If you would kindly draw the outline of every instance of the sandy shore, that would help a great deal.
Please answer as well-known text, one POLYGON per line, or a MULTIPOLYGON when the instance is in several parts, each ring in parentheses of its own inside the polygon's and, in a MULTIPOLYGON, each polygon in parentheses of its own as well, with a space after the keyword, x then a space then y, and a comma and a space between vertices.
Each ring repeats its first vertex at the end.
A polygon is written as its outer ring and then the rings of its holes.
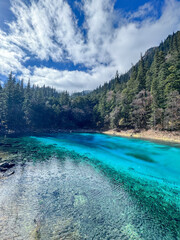
POLYGON ((122 131, 118 132, 113 130, 103 131, 104 134, 108 134, 117 136, 128 137, 138 138, 154 140, 169 142, 176 143, 180 143, 180 131, 172 132, 164 131, 148 130, 146 131, 144 130, 138 133, 134 133, 134 131, 132 130, 122 131))

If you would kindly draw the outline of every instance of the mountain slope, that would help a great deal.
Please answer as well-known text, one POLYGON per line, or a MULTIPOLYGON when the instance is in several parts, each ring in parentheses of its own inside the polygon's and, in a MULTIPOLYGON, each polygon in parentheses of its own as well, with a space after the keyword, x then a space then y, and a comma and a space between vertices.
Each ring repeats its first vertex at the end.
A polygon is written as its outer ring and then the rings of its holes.
POLYGON ((2 88, 0 85, 0 128, 3 132, 9 129, 13 130, 40 129, 97 129, 110 129, 114 128, 123 129, 148 129, 153 128, 163 130, 180 130, 180 31, 170 36, 157 47, 149 49, 136 65, 133 66, 127 73, 120 76, 117 71, 115 78, 108 83, 106 83, 90 93, 86 92, 75 94, 71 96, 66 92, 59 93, 52 88, 46 87, 30 86, 30 81, 25 87, 22 80, 17 82, 11 73, 6 83, 2 88))
POLYGON ((177 33, 170 36, 163 42, 161 43, 159 47, 149 49, 136 65, 132 67, 128 73, 121 76, 116 75, 115 79, 107 83, 90 94, 90 97, 98 100, 94 110, 99 114, 101 127, 110 128, 153 128, 151 127, 162 129, 180 129, 180 95, 179 97, 180 89, 180 32, 177 33))

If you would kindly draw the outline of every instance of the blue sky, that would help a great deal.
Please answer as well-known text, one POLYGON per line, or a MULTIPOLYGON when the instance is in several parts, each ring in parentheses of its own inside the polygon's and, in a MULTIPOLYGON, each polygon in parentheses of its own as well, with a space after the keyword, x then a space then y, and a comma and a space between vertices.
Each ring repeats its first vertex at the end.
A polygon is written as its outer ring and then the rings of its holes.
POLYGON ((96 87, 113 78, 117 69, 121 73, 125 73, 134 64, 139 60, 141 52, 143 55, 147 49, 151 47, 156 46, 170 34, 180 29, 180 1, 176 0, 152 0, 148 1, 138 0, 75 0, 0 0, 0 80, 6 79, 10 71, 19 78, 24 78, 25 82, 30 78, 33 84, 53 86, 59 91, 66 90, 73 92, 96 88, 96 87))

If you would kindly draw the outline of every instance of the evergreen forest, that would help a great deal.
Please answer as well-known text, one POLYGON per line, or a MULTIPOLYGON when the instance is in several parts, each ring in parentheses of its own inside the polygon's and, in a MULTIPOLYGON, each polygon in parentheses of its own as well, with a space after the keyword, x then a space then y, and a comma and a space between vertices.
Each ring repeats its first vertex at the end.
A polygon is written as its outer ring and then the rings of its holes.
POLYGON ((180 130, 180 31, 171 35, 157 47, 151 48, 142 56, 137 64, 133 66, 127 73, 120 75, 117 70, 114 79, 92 91, 86 91, 70 95, 67 91, 59 92, 52 88, 44 86, 42 87, 31 85, 30 81, 26 84, 21 80, 16 80, 11 72, 7 78, 7 81, 0 88, 0 127, 1 131, 13 130, 16 131, 52 129, 89 129, 102 130, 115 129, 120 130, 133 129, 138 130, 142 129, 175 130, 180 130))

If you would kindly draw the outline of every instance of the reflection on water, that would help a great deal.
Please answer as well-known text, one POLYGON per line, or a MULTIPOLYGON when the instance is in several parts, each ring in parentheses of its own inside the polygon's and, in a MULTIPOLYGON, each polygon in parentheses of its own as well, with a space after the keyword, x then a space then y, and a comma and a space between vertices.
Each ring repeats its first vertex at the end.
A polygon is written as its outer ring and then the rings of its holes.
MULTIPOLYGON (((13 140, 18 151, 17 162, 14 175, 0 180, 0 239, 4 240, 7 239, 40 239, 44 240, 75 239, 95 239, 112 240, 116 239, 123 240, 129 239, 136 240, 166 240, 180 239, 179 196, 179 186, 177 181, 174 185, 171 181, 172 177, 168 179, 165 185, 163 180, 154 171, 154 165, 152 169, 150 164, 155 164, 162 167, 158 159, 153 158, 154 162, 150 162, 140 159, 129 150, 133 148, 133 144, 141 146, 138 141, 126 142, 128 140, 124 138, 121 156, 128 151, 132 154, 126 162, 127 169, 123 163, 120 171, 121 161, 113 167, 112 165, 108 165, 110 153, 113 149, 120 151, 118 142, 123 140, 119 138, 104 138, 100 135, 95 136, 93 135, 83 135, 83 141, 80 135, 69 136, 54 138, 26 138, 13 140), (138 174, 138 165, 142 163, 143 169, 150 168, 151 170, 138 174), (147 172, 153 174, 154 180, 145 177, 147 172), (78 152, 78 154, 68 151, 69 149, 78 152), (105 147, 105 142, 109 139, 110 142, 105 147), (103 148, 107 156, 102 156, 103 148), (102 141, 97 144, 98 138, 102 138, 102 141), (124 148, 128 142, 128 150, 124 148), (92 157, 87 158, 85 152, 92 157), (92 154, 96 153, 96 157, 92 154)), ((161 145, 154 144, 146 142, 143 147, 152 149, 158 154, 151 154, 154 156, 159 156, 163 159, 162 152, 155 151, 158 146, 161 150, 161 145)), ((176 155, 179 149, 174 147, 169 147, 169 151, 173 151, 176 155)), ((170 167, 170 176, 174 170, 175 162, 170 167)), ((13 144, 8 151, 14 152, 13 144)), ((111 160, 115 161, 114 155, 111 160)))

